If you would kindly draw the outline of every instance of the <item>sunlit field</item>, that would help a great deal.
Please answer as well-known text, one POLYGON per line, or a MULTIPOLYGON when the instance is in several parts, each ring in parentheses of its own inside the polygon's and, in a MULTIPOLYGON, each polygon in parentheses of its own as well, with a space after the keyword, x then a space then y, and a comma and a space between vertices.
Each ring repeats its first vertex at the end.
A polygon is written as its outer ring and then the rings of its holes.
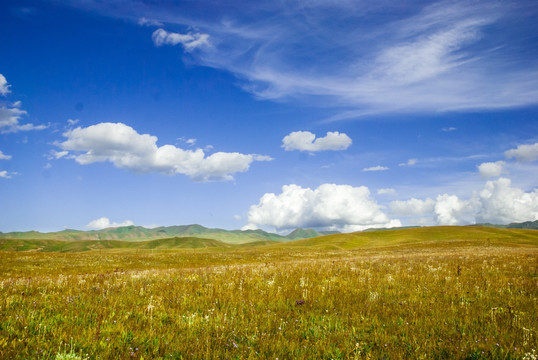
POLYGON ((334 246, 335 236, 284 244, 248 247, 183 250, 112 249, 65 253, 54 252, 4 251, 0 253, 0 359, 285 359, 415 359, 535 359, 538 327, 538 231, 521 231, 522 241, 505 242, 481 238, 384 245, 382 232, 377 233, 378 241, 368 246, 334 246))

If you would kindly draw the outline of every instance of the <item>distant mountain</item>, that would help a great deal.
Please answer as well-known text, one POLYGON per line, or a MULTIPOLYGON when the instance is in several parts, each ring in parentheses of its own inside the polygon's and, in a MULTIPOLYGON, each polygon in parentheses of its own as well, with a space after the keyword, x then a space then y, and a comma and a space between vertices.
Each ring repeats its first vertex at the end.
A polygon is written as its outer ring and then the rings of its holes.
POLYGON ((216 228, 209 228, 196 224, 187 225, 160 227, 150 229, 139 226, 128 226, 98 230, 84 231, 68 229, 57 232, 43 233, 34 231, 20 232, 0 233, 0 239, 41 240, 61 240, 65 241, 80 240, 109 240, 142 241, 178 237, 198 237, 216 240, 230 244, 238 244, 256 242, 278 241, 280 242, 301 239, 310 238, 329 234, 334 232, 319 232, 309 229, 298 229, 294 231, 287 236, 284 236, 259 230, 227 230, 216 228))
POLYGON ((498 224, 484 223, 474 224, 470 226, 490 227, 504 229, 538 229, 538 220, 534 220, 536 221, 529 221, 518 223, 511 223, 507 225, 498 224))
POLYGON ((512 229, 538 229, 538 220, 534 220, 536 221, 528 221, 520 223, 512 223, 507 225, 507 228, 512 229))

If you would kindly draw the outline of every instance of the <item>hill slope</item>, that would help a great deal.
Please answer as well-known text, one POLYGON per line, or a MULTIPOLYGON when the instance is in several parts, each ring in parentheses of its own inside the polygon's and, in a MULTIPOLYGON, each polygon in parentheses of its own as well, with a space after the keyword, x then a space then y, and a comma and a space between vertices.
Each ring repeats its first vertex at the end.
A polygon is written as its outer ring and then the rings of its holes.
POLYGON ((25 251, 60 252, 80 252, 94 250, 116 249, 117 250, 156 249, 161 250, 215 248, 225 249, 234 246, 217 240, 211 239, 192 237, 176 237, 172 238, 133 242, 114 240, 79 240, 73 241, 51 240, 7 239, 0 239, 0 251, 25 251))
POLYGON ((175 237, 143 241, 95 240, 74 240, 69 241, 38 239, 0 239, 0 251, 32 251, 55 252, 78 252, 94 250, 137 250, 212 249, 218 251, 225 250, 254 249, 262 246, 265 250, 308 249, 331 250, 344 250, 392 247, 406 247, 410 249, 420 247, 457 246, 477 245, 482 246, 523 246, 538 247, 538 231, 525 229, 504 229, 488 227, 448 226, 414 228, 325 235, 312 238, 283 242, 271 240, 262 240, 241 244, 230 244, 215 239, 196 237, 175 237))
POLYGON ((348 249, 407 245, 412 246, 432 246, 450 243, 476 243, 496 245, 538 246, 538 231, 523 229, 504 229, 485 227, 451 226, 440 226, 436 227, 428 227, 375 231, 328 235, 314 238, 293 241, 276 245, 281 248, 296 247, 316 247, 324 249, 348 249))
POLYGON ((189 225, 161 227, 150 229, 139 226, 129 226, 99 230, 86 231, 72 230, 70 229, 57 232, 46 233, 42 233, 34 231, 22 232, 0 233, 0 239, 18 239, 23 240, 27 239, 38 240, 62 240, 66 241, 75 240, 112 240, 141 241, 177 237, 197 237, 208 238, 225 242, 225 243, 236 244, 261 241, 288 241, 289 238, 276 234, 266 232, 262 230, 238 230, 210 229, 197 224, 189 225))

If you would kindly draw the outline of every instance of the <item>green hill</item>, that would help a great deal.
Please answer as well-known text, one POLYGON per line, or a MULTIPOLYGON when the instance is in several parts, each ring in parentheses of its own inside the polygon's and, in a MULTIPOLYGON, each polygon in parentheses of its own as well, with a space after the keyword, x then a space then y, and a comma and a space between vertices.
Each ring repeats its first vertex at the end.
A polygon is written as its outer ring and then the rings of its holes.
POLYGON ((34 231, 22 232, 0 233, 0 239, 12 239, 53 240, 76 241, 89 240, 111 240, 142 241, 175 237, 196 237, 209 238, 231 244, 237 244, 262 241, 288 241, 289 238, 276 234, 266 232, 262 230, 237 230, 211 229, 195 224, 190 225, 159 227, 150 229, 139 226, 129 226, 99 230, 83 231, 69 229, 57 232, 43 233, 34 231))
POLYGON ((512 223, 507 225, 507 228, 511 228, 528 229, 538 229, 538 220, 534 220, 536 221, 529 221, 521 223, 512 223))
POLYGON ((281 248, 296 247, 315 247, 323 249, 348 249, 399 246, 436 246, 440 245, 473 243, 475 244, 533 246, 538 246, 538 231, 523 229, 504 229, 485 227, 451 226, 439 226, 435 227, 429 227, 398 229, 327 235, 314 238, 293 241, 276 245, 281 248))
MULTIPOLYGON (((145 250, 204 249, 227 250, 263 247, 269 250, 280 250, 304 248, 326 250, 347 250, 363 248, 406 247, 410 249, 418 247, 455 246, 479 245, 484 246, 538 246, 538 231, 526 229, 505 229, 489 227, 467 226, 438 226, 361 232, 341 234, 334 234, 284 242, 272 240, 261 240, 240 244, 231 244, 216 239, 187 236, 179 236, 167 238, 142 241, 99 240, 61 240, 39 239, 0 239, 0 251, 76 252, 111 249, 120 250, 145 250)), ((307 231, 301 235, 314 234, 307 231)))
POLYGON ((49 240, 5 239, 0 239, 0 251, 24 251, 57 252, 81 252, 85 251, 113 249, 117 250, 156 249, 162 250, 183 249, 220 248, 225 249, 233 246, 217 240, 192 237, 175 237, 172 238, 133 242, 116 240, 77 240, 75 241, 49 240))

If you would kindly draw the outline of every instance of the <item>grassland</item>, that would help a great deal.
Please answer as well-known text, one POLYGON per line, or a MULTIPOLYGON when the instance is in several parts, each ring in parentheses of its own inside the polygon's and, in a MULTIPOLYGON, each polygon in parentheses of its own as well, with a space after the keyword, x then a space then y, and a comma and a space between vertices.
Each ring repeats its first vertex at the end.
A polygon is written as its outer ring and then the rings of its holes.
POLYGON ((242 246, 202 241, 156 240, 136 249, 127 245, 92 248, 87 246, 73 250, 71 242, 64 242, 47 249, 43 244, 19 246, 4 242, 0 254, 0 359, 86 358, 91 359, 221 359, 297 358, 372 359, 531 359, 537 345, 538 315, 538 231, 483 228, 440 227, 333 235, 279 244, 267 242, 242 246))

